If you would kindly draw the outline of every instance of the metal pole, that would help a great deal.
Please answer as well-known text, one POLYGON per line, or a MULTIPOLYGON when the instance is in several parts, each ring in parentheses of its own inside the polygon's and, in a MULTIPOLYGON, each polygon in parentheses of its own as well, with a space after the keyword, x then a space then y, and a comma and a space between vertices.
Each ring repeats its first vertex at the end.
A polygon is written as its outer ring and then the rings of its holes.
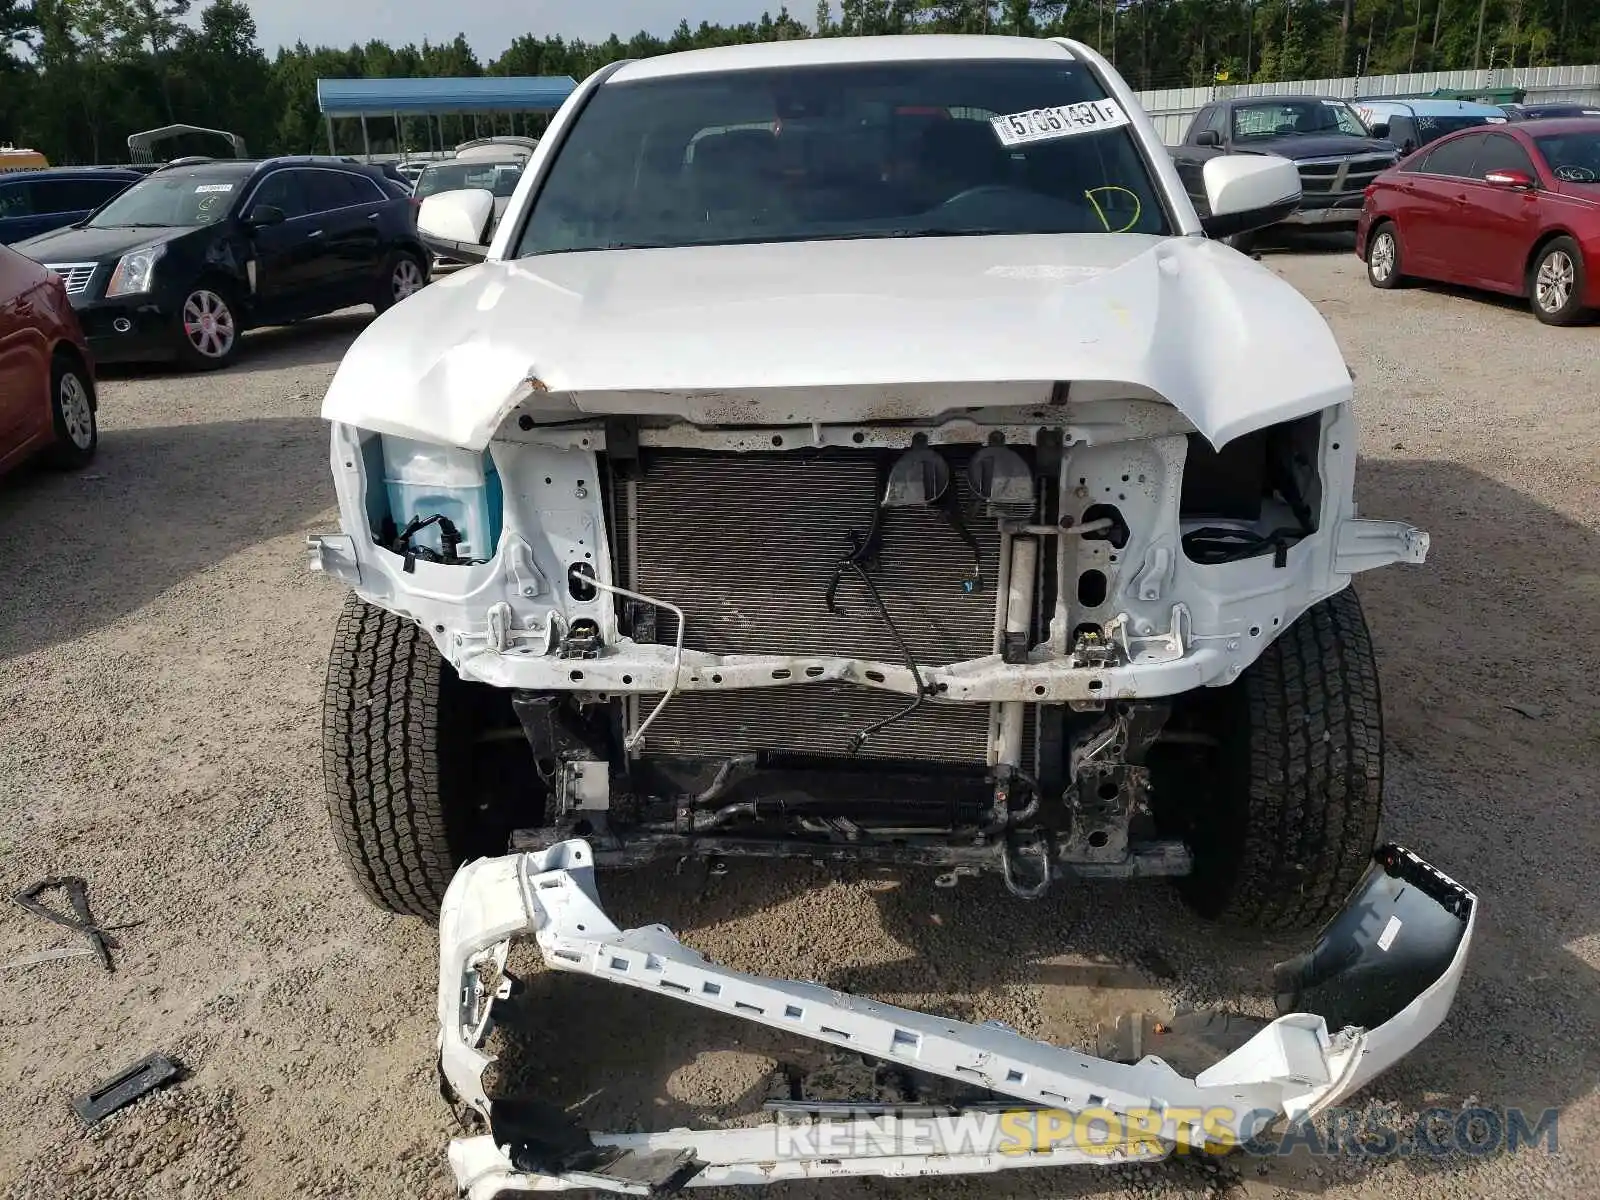
POLYGON ((326 118, 326 122, 329 150, 329 155, 336 155, 334 128, 334 118, 329 114, 326 118))
POLYGON ((400 117, 398 112, 393 112, 392 116, 394 131, 394 146, 397 157, 404 158, 405 154, 403 143, 400 117))
POLYGON ((371 151, 367 119, 364 113, 360 119, 365 161, 371 163, 371 151))
POLYGON ((1255 0, 1247 0, 1247 50, 1245 68, 1245 83, 1250 83, 1253 78, 1253 7, 1255 0))

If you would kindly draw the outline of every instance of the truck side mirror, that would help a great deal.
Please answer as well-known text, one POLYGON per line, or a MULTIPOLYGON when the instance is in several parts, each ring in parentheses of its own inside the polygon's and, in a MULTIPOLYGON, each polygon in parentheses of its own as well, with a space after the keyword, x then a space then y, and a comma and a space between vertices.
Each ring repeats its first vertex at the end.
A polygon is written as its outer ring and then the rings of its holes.
POLYGON ((427 248, 437 255, 470 263, 483 262, 489 252, 490 228, 494 215, 495 196, 489 189, 471 188, 435 193, 423 199, 417 211, 416 224, 419 236, 427 248))
POLYGON ((1222 137, 1216 130, 1207 129, 1201 131, 1196 135, 1195 142, 1196 146, 1211 147, 1222 147, 1222 137))
POLYGON ((1224 238, 1270 226, 1284 219, 1298 208, 1302 197, 1300 176, 1294 162, 1279 155, 1234 155, 1212 158, 1203 165, 1203 181, 1210 214, 1202 218, 1202 227, 1210 238, 1224 238))

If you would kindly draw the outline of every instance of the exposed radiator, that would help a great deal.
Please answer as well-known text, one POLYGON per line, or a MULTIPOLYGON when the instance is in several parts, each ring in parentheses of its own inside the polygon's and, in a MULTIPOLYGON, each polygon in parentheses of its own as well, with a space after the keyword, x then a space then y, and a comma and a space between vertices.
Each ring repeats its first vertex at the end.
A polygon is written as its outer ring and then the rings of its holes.
MULTIPOLYGON (((851 550, 850 532, 866 537, 883 485, 880 456, 868 451, 819 451, 753 455, 647 452, 643 480, 614 487, 615 543, 628 586, 681 607, 687 615, 686 647, 714 652, 847 655, 900 663, 905 659, 888 624, 855 574, 846 572, 836 592, 841 615, 830 614, 824 598, 836 566, 851 550)), ((1000 536, 992 519, 973 509, 964 476, 964 459, 950 454, 967 528, 979 544, 983 584, 975 593, 963 589, 973 565, 972 549, 943 517, 923 510, 891 512, 881 528, 881 551, 870 577, 919 665, 937 665, 992 653, 1000 536)), ((813 684, 679 695, 649 730, 645 754, 717 755, 761 750, 833 757, 848 754, 854 734, 906 706, 907 696, 840 684, 813 684)), ((991 711, 989 706, 930 702, 872 737, 859 757, 982 764, 987 757, 991 711)), ((668 645, 676 638, 675 619, 661 611, 653 640, 668 645)), ((648 712, 654 697, 639 697, 637 712, 648 712)))

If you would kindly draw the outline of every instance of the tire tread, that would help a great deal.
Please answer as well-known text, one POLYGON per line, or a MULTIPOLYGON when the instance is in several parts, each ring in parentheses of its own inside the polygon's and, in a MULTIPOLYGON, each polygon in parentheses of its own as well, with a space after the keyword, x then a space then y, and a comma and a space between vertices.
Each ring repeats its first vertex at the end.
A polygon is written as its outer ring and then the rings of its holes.
POLYGON ((374 903, 393 912, 436 919, 442 897, 456 867, 446 820, 446 797, 440 773, 442 722, 447 665, 418 626, 350 595, 339 618, 325 684, 323 712, 323 761, 327 800, 334 839, 356 883, 374 903))
POLYGON ((1246 788, 1239 857, 1225 894, 1203 906, 1225 921, 1268 930, 1288 930, 1320 925, 1337 912, 1366 869, 1378 838, 1382 816, 1383 746, 1381 695, 1371 638, 1356 593, 1349 587, 1311 608, 1277 638, 1238 681, 1245 720, 1235 751, 1245 756, 1239 778, 1246 788))

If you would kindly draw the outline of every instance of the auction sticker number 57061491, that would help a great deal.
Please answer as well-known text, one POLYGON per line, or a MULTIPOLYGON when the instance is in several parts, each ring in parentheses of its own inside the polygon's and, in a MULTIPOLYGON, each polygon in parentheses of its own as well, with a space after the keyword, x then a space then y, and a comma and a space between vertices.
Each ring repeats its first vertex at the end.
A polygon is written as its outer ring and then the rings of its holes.
POLYGON ((1038 109, 991 118, 991 123, 1003 145, 1012 146, 1054 139, 1128 125, 1131 119, 1115 100, 1103 99, 1038 109))

